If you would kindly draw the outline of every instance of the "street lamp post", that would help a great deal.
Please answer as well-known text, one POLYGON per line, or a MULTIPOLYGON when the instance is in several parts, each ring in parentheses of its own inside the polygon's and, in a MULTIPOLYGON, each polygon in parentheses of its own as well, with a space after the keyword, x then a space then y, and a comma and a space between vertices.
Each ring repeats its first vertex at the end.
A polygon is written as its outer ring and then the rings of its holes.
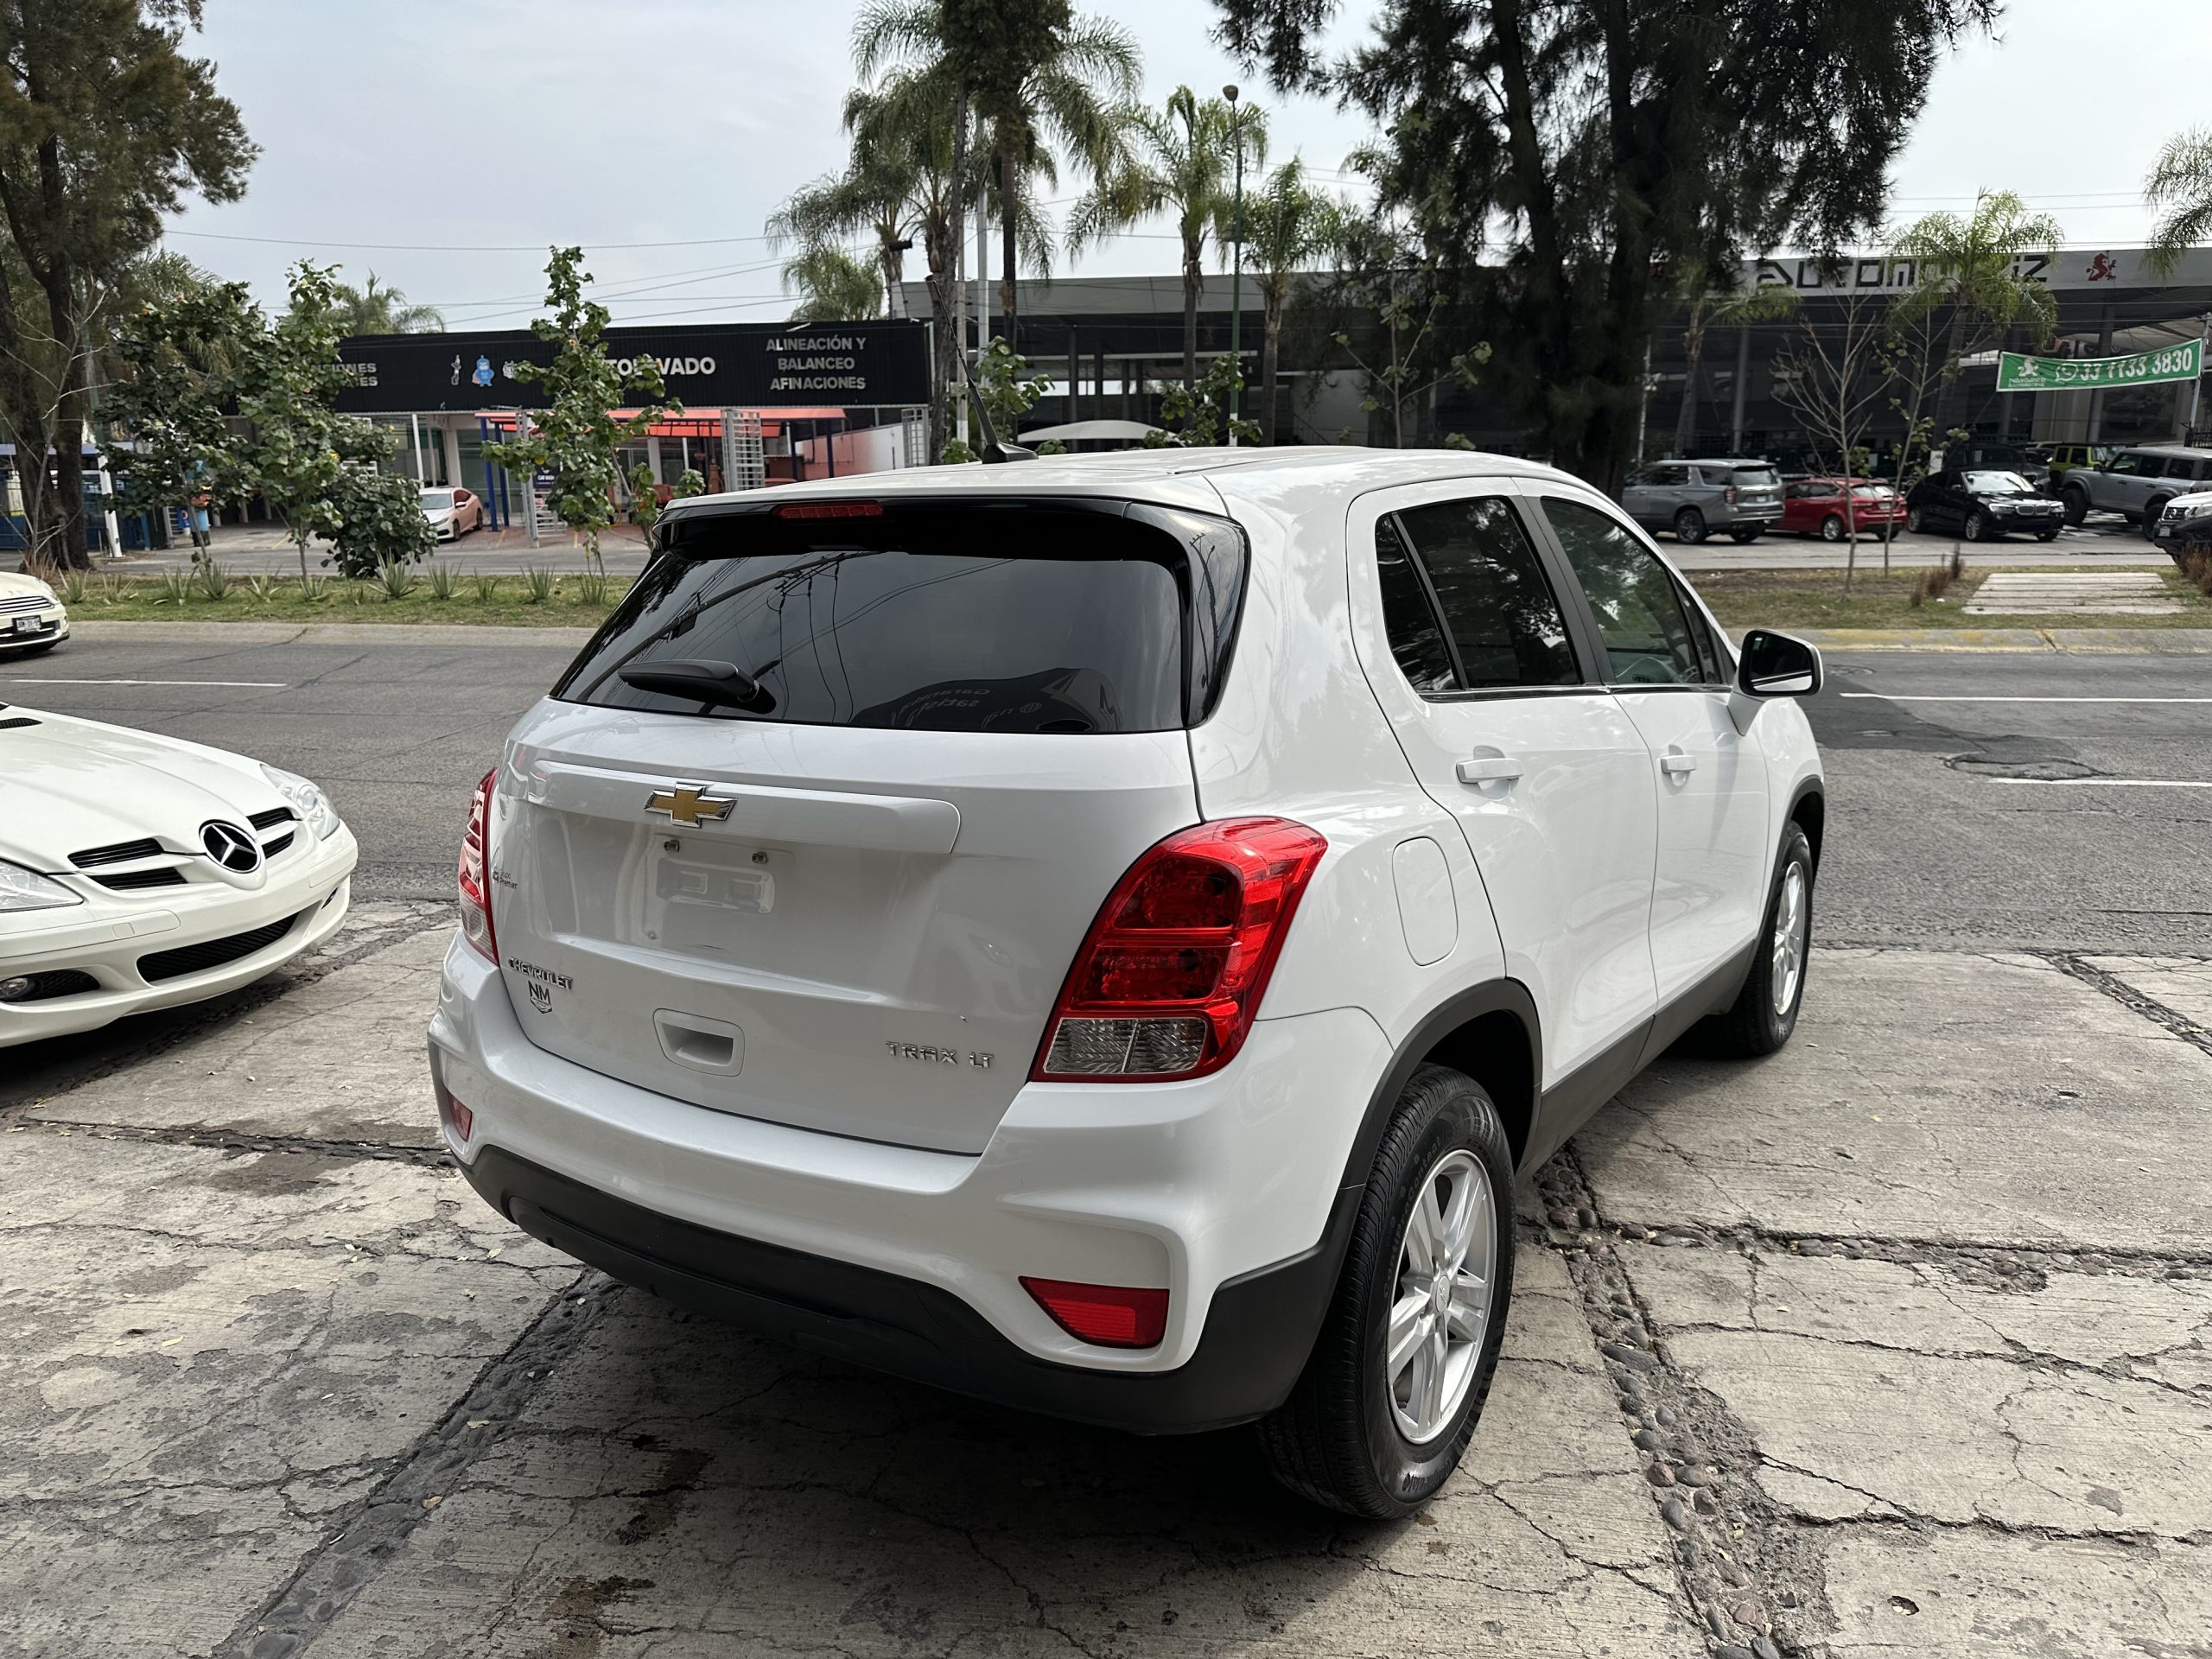
POLYGON ((1237 107, 1240 90, 1234 84, 1224 86, 1224 95, 1231 110, 1231 130, 1235 153, 1232 233, 1233 237, 1231 346, 1233 375, 1230 388, 1228 445, 1236 448, 1238 442, 1236 423, 1240 416, 1242 376, 1241 340, 1241 277, 1243 247, 1242 189, 1243 158, 1242 136, 1244 115, 1237 107))

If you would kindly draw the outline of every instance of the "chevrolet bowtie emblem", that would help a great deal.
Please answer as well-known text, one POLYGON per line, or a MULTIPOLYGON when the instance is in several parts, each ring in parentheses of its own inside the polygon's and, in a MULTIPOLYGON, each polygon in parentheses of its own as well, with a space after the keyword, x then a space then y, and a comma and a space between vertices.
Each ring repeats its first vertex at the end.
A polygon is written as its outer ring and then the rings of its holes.
POLYGON ((703 822, 727 820, 735 803, 734 798, 709 795, 703 786, 681 785, 652 793, 645 808, 649 813, 665 814, 677 824, 696 826, 703 822))

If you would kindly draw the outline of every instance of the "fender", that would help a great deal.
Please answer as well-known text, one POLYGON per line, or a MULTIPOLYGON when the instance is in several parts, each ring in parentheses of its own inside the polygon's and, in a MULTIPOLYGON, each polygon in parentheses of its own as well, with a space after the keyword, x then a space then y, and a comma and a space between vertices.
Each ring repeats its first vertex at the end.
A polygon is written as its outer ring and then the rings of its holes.
POLYGON ((1445 1036, 1462 1025, 1489 1014, 1506 1013, 1517 1020, 1527 1035, 1526 1052, 1503 1057, 1528 1079, 1525 1098, 1497 1101, 1511 1139, 1516 1119, 1520 1132, 1515 1149, 1521 1159, 1532 1135, 1542 1071, 1540 1017, 1532 995, 1517 981, 1500 979, 1461 990, 1428 1013, 1396 1048, 1390 1065, 1370 1097, 1346 1161, 1342 1185, 1345 1192, 1363 1187, 1395 1103, 1414 1070, 1445 1036))

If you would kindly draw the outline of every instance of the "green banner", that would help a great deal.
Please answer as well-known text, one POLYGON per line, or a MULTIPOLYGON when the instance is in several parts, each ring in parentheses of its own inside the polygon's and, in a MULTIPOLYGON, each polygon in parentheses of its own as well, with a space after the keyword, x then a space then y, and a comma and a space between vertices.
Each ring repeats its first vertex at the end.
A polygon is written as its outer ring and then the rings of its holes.
POLYGON ((2093 359, 2047 358, 2005 352, 1999 354, 1997 391, 2007 392, 2052 391, 2196 380, 2202 372, 2202 340, 2192 340, 2157 350, 2123 356, 2093 359))

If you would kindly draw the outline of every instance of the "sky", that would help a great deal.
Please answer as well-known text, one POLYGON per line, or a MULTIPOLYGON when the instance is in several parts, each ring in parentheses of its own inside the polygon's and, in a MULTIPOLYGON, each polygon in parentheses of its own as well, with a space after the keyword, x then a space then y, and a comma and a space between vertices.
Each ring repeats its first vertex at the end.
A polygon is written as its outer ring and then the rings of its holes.
MULTIPOLYGON (((191 49, 209 58, 261 152, 239 202, 191 205, 171 221, 169 246, 225 278, 248 281, 264 302, 281 302, 284 268, 302 257, 342 264, 346 281, 377 276, 443 312, 450 326, 523 327, 536 312, 548 243, 581 243, 615 321, 777 321, 789 311, 761 226, 785 194, 841 163, 840 104, 852 80, 849 36, 860 0, 772 4, 754 0, 206 0, 206 27, 191 49)), ((2101 248, 2141 242, 2150 226, 2139 185, 2160 143, 2200 113, 2188 75, 2171 95, 2148 63, 2083 73, 2097 41, 2157 42, 2157 62, 2181 66, 2212 60, 2212 3, 2186 0, 2010 0, 1996 39, 1974 39, 1942 63, 1892 181, 1897 217, 1970 207, 1977 188, 2012 188, 2064 225, 2069 245, 2101 248)), ((1311 98, 1283 99, 1237 66, 1207 38, 1214 13, 1202 0, 1091 0, 1136 35, 1145 54, 1147 99, 1157 103, 1179 82, 1211 93, 1232 80, 1269 111, 1272 161, 1298 153, 1324 182, 1347 182, 1343 160, 1369 131, 1363 118, 1311 98)), ((1177 268, 1173 236, 1156 223, 1058 269, 1081 275, 1164 274, 1177 268)), ((1340 43, 1357 39, 1373 7, 1347 0, 1332 33, 1340 43)))

